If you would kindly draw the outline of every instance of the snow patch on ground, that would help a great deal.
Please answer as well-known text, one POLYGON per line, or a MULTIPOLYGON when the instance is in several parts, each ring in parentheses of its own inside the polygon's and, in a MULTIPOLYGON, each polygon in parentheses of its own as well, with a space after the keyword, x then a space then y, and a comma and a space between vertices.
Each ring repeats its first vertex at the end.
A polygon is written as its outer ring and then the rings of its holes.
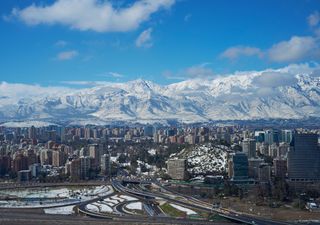
POLYGON ((140 202, 135 202, 131 203, 130 202, 127 206, 126 204, 126 208, 130 209, 131 210, 142 210, 142 203, 140 202))
POLYGON ((74 214, 73 207, 74 209, 75 205, 69 205, 71 206, 58 207, 54 208, 50 208, 44 209, 44 212, 47 214, 65 215, 69 215, 74 214))
POLYGON ((131 201, 138 200, 138 199, 130 196, 124 195, 120 195, 120 198, 124 199, 128 201, 131 201))
POLYGON ((88 204, 87 206, 86 204, 86 208, 88 211, 95 212, 99 212, 100 211, 98 206, 93 204, 88 204))
POLYGON ((191 215, 198 214, 196 212, 192 210, 175 204, 170 204, 170 205, 178 210, 179 210, 186 213, 187 215, 191 215))

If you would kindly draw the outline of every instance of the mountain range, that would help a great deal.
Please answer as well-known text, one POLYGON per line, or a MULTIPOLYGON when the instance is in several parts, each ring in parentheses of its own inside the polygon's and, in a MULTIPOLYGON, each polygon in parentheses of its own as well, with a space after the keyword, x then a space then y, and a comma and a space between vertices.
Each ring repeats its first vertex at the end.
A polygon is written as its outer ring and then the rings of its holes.
POLYGON ((42 87, 37 85, 11 84, 3 82, 0 85, 0 121, 28 121, 32 120, 45 121, 53 121, 68 120, 74 123, 92 123, 101 124, 116 121, 149 123, 172 120, 185 123, 202 122, 217 120, 244 120, 267 119, 301 119, 311 117, 320 117, 320 79, 319 66, 301 65, 292 65, 276 70, 272 69, 260 71, 240 72, 224 76, 217 76, 211 79, 199 77, 167 85, 161 85, 141 79, 122 83, 101 82, 92 87, 86 88, 42 87))

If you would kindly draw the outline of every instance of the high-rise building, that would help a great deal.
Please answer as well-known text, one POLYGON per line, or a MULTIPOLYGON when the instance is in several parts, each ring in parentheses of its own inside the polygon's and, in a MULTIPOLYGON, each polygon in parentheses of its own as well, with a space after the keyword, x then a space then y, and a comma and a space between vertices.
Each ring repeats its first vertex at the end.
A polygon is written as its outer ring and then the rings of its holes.
POLYGON ((144 136, 147 136, 152 137, 154 132, 154 127, 150 125, 146 125, 144 128, 144 136))
POLYGON ((13 166, 12 164, 13 168, 12 167, 13 171, 17 173, 19 171, 23 170, 27 170, 28 168, 28 158, 21 153, 18 153, 13 160, 13 166))
POLYGON ((265 132, 263 131, 255 131, 255 134, 254 135, 257 142, 261 143, 265 141, 265 132))
POLYGON ((282 158, 275 158, 273 161, 274 172, 274 176, 278 178, 284 178, 286 177, 287 169, 287 160, 286 160, 282 158))
POLYGON ((81 170, 80 168, 81 164, 80 159, 73 159, 70 164, 70 176, 71 180, 79 180, 81 177, 81 170))
POLYGON ((229 177, 233 180, 241 180, 248 179, 248 158, 246 154, 238 152, 231 156, 230 160, 228 164, 229 168, 228 167, 229 173, 229 177))
POLYGON ((282 158, 287 158, 287 154, 288 154, 290 148, 290 144, 285 142, 283 142, 279 144, 278 152, 277 153, 277 157, 282 158))
POLYGON ((249 178, 252 178, 257 180, 259 177, 259 170, 260 164, 264 163, 264 160, 260 158, 252 158, 248 159, 248 174, 249 178))
POLYGON ((256 156, 256 141, 253 139, 244 139, 242 144, 243 150, 243 152, 247 155, 249 159, 251 158, 255 158, 256 156))
POLYGON ((291 181, 320 181, 320 150, 318 144, 318 134, 294 134, 292 142, 292 146, 288 154, 288 176, 291 181))
POLYGON ((292 140, 293 136, 293 134, 292 130, 282 130, 281 133, 281 142, 289 143, 290 144, 292 140))
POLYGON ((40 161, 41 165, 52 165, 52 150, 50 149, 42 149, 40 152, 40 161))
POLYGON ((84 180, 87 179, 91 178, 90 177, 91 161, 91 157, 85 156, 87 157, 80 157, 80 178, 84 180))
POLYGON ((93 144, 89 146, 89 156, 94 159, 93 162, 94 160, 94 165, 91 165, 92 167, 97 168, 100 166, 100 150, 99 145, 95 144, 93 144))
POLYGON ((181 180, 185 180, 187 177, 187 163, 186 159, 169 159, 167 162, 167 167, 168 173, 172 179, 181 180))
POLYGON ((33 165, 29 165, 29 168, 31 175, 32 178, 36 178, 39 174, 41 170, 41 165, 39 164, 31 164, 33 165))
POLYGON ((100 163, 101 169, 101 173, 106 176, 110 177, 111 173, 111 166, 110 155, 108 154, 104 154, 101 158, 101 165, 100 163))
POLYGON ((28 135, 29 139, 36 139, 36 128, 33 126, 31 126, 28 130, 28 135))
POLYGON ((10 170, 11 166, 11 160, 10 156, 5 155, 1 155, 3 156, 0 156, 0 176, 6 175, 10 170))
POLYGON ((271 166, 267 163, 262 163, 261 165, 260 163, 259 170, 259 181, 262 182, 269 182, 271 179, 271 166))
POLYGON ((61 166, 65 165, 66 157, 65 153, 61 151, 57 150, 53 150, 55 151, 52 151, 52 165, 57 167, 61 167, 61 166))

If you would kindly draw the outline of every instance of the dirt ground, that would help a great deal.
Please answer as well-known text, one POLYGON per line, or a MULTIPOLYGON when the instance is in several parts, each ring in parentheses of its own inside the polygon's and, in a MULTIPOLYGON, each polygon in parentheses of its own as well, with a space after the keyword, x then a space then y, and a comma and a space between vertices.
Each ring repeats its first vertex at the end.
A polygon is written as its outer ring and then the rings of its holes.
POLYGON ((257 206, 254 202, 247 199, 243 199, 241 200, 237 197, 231 197, 227 198, 218 200, 221 202, 222 207, 232 209, 236 211, 255 215, 276 220, 292 221, 297 220, 320 220, 320 210, 311 212, 305 209, 301 209, 293 207, 292 204, 283 205, 277 208, 271 208, 266 204, 261 206, 257 206))

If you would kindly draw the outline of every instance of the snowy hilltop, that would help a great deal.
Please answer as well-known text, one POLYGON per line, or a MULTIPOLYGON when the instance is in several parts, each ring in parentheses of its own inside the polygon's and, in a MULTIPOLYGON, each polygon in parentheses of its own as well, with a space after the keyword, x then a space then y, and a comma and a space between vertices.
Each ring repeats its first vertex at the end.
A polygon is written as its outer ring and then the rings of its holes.
POLYGON ((93 123, 106 123, 112 121, 141 122, 145 121, 152 122, 167 120, 174 120, 187 123, 217 120, 243 120, 266 119, 299 119, 311 117, 320 117, 320 70, 318 65, 301 64, 299 65, 291 65, 277 70, 271 69, 261 71, 239 72, 234 74, 214 77, 210 79, 206 78, 191 79, 164 86, 140 79, 123 83, 97 83, 96 86, 82 89, 59 87, 43 87, 35 85, 0 83, 0 121, 46 120, 51 121, 68 120, 73 121, 89 121, 93 123))

